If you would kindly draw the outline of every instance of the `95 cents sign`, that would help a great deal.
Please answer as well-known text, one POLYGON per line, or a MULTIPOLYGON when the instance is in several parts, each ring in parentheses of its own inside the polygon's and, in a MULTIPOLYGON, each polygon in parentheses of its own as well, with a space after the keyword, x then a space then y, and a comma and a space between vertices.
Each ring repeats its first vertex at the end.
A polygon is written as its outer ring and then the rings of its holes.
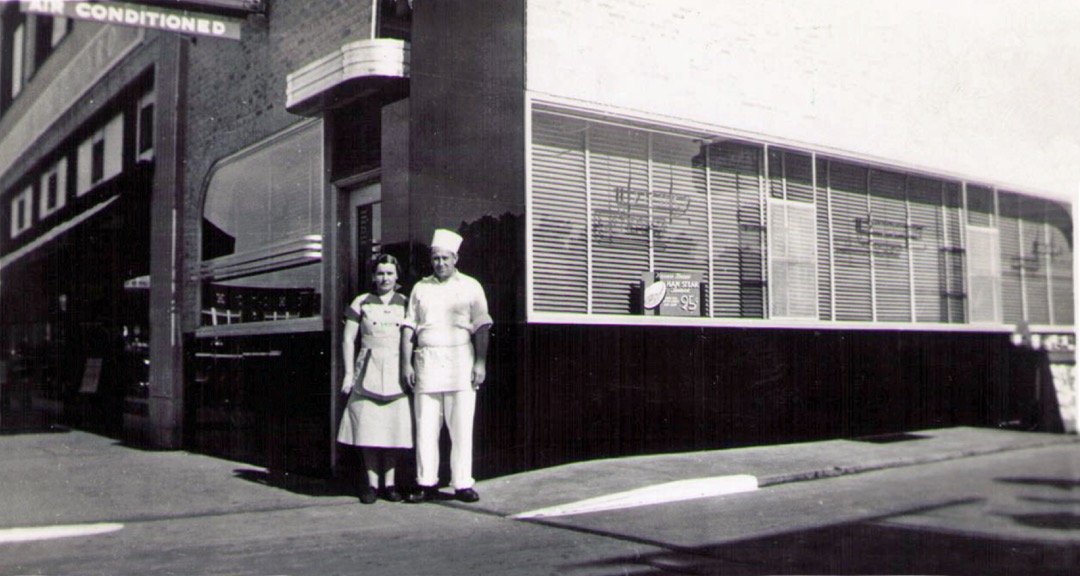
POLYGON ((706 308, 704 300, 704 285, 701 273, 693 272, 647 272, 642 274, 642 306, 644 315, 701 317, 706 315, 706 308))

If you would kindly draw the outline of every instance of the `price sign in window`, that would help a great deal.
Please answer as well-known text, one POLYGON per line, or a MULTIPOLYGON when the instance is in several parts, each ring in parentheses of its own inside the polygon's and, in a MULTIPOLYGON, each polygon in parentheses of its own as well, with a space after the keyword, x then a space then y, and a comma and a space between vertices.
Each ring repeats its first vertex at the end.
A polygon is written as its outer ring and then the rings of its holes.
POLYGON ((697 272, 648 272, 642 274, 642 308, 645 315, 702 317, 707 315, 705 292, 706 285, 702 280, 702 274, 697 272))

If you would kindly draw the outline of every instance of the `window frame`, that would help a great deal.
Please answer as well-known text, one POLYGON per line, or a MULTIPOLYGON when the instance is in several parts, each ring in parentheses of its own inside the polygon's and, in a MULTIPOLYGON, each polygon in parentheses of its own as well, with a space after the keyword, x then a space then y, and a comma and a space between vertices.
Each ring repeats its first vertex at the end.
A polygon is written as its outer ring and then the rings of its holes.
POLYGON ((104 183, 123 173, 125 161, 125 143, 124 134, 127 115, 122 111, 112 116, 109 120, 80 142, 75 156, 76 174, 76 197, 85 196, 104 183))

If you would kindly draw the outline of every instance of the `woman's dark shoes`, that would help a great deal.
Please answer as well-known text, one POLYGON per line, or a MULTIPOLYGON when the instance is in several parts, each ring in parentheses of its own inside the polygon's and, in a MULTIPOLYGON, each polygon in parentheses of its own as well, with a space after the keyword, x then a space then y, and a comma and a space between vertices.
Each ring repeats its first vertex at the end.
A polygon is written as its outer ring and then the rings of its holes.
POLYGON ((383 499, 389 502, 400 502, 404 499, 402 495, 395 486, 390 486, 383 489, 382 494, 383 499))
POLYGON ((455 490, 455 498, 459 501, 469 503, 477 502, 480 498, 477 492, 471 488, 464 489, 455 490))
POLYGON ((359 499, 362 504, 370 504, 374 503, 377 499, 377 494, 375 489, 369 486, 364 486, 366 487, 361 488, 359 494, 359 499))

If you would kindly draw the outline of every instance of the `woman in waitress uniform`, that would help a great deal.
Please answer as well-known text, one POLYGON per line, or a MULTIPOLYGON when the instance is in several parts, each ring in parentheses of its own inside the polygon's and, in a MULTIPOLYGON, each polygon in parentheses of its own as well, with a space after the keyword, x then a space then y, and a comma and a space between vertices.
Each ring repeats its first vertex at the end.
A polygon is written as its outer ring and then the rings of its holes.
POLYGON ((343 344, 343 357, 346 363, 342 392, 348 394, 348 401, 341 422, 337 439, 340 443, 360 447, 368 484, 359 491, 359 500, 365 504, 374 503, 379 495, 391 502, 401 501, 402 497, 395 484, 395 468, 402 449, 411 449, 413 445, 410 404, 399 380, 400 327, 405 315, 406 298, 397 292, 400 269, 397 259, 390 255, 381 255, 375 260, 372 277, 374 292, 357 296, 346 311, 343 344), (354 350, 357 333, 361 336, 359 353, 354 350), (381 474, 384 484, 379 492, 381 474))

